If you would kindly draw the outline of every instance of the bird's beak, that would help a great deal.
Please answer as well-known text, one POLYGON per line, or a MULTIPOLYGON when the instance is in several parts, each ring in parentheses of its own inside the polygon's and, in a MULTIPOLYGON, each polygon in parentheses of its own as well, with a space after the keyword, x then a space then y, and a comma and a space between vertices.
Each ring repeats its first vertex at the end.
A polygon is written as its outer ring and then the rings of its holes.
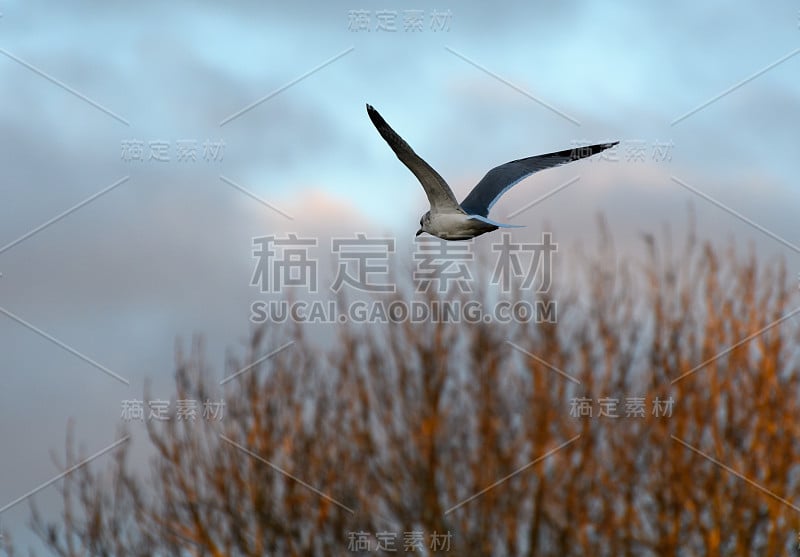
POLYGON ((416 232, 415 237, 418 236, 424 232, 422 231, 424 230, 420 229, 416 232))

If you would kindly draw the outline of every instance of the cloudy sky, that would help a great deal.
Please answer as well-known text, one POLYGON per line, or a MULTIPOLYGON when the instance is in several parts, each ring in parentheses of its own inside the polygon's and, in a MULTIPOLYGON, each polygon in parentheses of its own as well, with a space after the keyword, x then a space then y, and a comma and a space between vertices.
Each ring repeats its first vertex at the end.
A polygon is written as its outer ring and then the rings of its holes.
MULTIPOLYGON (((0 121, 4 129, 0 169, 0 509, 59 473, 49 454, 62 451, 67 419, 74 420, 76 437, 90 454, 113 443, 123 400, 140 397, 147 378, 158 397, 170 398, 174 341, 204 334, 210 361, 221 377, 225 348, 238 348, 250 332, 249 305, 259 294, 251 285, 253 236, 301 233, 328 247, 331 236, 353 237, 357 233, 396 237, 399 246, 411 246, 418 218, 427 208, 423 191, 376 133, 365 113, 365 102, 374 105, 405 139, 447 179, 461 199, 489 168, 512 159, 568 148, 585 141, 621 140, 613 155, 552 170, 522 182, 493 208, 492 217, 529 227, 514 232, 519 238, 552 229, 567 254, 571 246, 596 245, 595 215, 605 214, 620 246, 633 248, 640 233, 685 227, 691 205, 701 234, 716 241, 753 246, 766 257, 783 256, 792 275, 799 271, 800 147, 800 4, 793 0, 734 7, 725 2, 622 3, 489 3, 445 0, 342 0, 314 3, 237 2, 103 3, 0 0, 0 121), (515 216, 509 215, 568 182, 569 186, 515 216)), ((34 544, 28 531, 29 504, 26 500, 0 513, 0 526, 18 542, 34 544)), ((35 495, 38 506, 56 517, 59 499, 54 485, 35 495)))

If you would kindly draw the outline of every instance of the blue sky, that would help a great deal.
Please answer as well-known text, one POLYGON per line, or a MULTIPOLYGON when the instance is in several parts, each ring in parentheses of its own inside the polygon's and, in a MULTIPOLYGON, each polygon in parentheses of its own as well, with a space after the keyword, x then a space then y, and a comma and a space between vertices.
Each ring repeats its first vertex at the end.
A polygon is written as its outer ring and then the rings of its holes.
MULTIPOLYGON (((5 132, 0 158, 0 245, 6 245, 124 177, 129 180, 0 254, 0 307, 130 379, 125 386, 7 317, 0 315, 1 506, 59 473, 48 456, 62 447, 68 418, 76 421, 76 437, 91 453, 111 443, 119 423, 120 400, 141 396, 145 378, 165 397, 171 396, 173 342, 199 332, 207 336, 210 364, 222 367, 225 347, 239 347, 249 332, 251 237, 295 231, 318 236, 388 234, 410 244, 420 214, 428 208, 421 188, 376 133, 365 114, 364 103, 373 104, 397 131, 447 179, 461 199, 490 167, 513 159, 571 147, 578 141, 622 140, 617 161, 587 161, 543 173, 518 185, 492 209, 498 220, 579 174, 580 181, 513 219, 521 238, 551 226, 564 246, 594 245, 597 213, 605 213, 622 249, 635 249, 639 232, 658 232, 663 223, 680 232, 692 204, 701 233, 716 241, 750 245, 766 256, 784 256, 793 275, 799 269, 797 216, 800 200, 797 124, 800 104, 800 3, 785 1, 734 7, 727 3, 500 3, 377 0, 287 4, 270 2, 62 3, 4 1, 0 1, 0 121, 5 132), (121 156, 123 141, 167 142, 171 161, 126 162, 121 156), (225 142, 221 160, 176 161, 178 141, 225 142), (346 51, 341 57, 222 126, 221 121, 346 51), (220 180, 222 174, 293 217, 290 221, 220 180), (423 30, 404 32, 401 19, 409 8, 423 12, 423 30), (397 14, 397 32, 375 30, 378 11, 397 14), (353 10, 369 11, 370 32, 349 29, 353 10), (673 177, 747 218, 747 223, 676 182, 673 177), (655 144, 670 144, 668 161, 653 158, 655 144), (431 29, 433 12, 446 14, 446 29, 431 29), (627 160, 635 145, 645 146, 645 160, 627 160), (720 98, 679 122, 675 120, 716 97, 720 98)), ((27 501, 0 514, 0 526, 25 544, 29 541, 27 501)), ((52 486, 35 496, 39 507, 57 513, 58 496, 52 486)))

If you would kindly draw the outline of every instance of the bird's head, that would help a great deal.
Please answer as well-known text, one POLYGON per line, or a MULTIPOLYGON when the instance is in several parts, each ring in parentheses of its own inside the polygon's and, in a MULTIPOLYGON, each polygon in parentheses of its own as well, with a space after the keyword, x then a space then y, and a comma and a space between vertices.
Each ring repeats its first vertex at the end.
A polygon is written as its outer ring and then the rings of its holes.
POLYGON ((419 223, 420 227, 418 231, 416 232, 415 236, 418 236, 424 232, 431 233, 429 228, 430 226, 430 210, 421 216, 419 223))

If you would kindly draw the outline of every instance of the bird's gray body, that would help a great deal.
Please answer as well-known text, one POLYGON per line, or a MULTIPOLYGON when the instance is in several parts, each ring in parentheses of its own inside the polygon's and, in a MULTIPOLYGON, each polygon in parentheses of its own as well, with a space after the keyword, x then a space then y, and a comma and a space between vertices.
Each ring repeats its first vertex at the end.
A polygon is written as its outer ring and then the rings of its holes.
POLYGON ((430 211, 422 216, 420 230, 441 238, 447 240, 463 240, 473 238, 485 233, 498 229, 499 227, 479 219, 470 217, 467 213, 462 210, 457 212, 439 212, 433 213, 430 211))
POLYGON ((495 222, 488 218, 489 211, 499 197, 514 185, 526 177, 538 171, 557 166, 596 154, 617 144, 618 142, 599 144, 530 157, 509 162, 491 169, 463 201, 459 204, 445 180, 398 135, 372 106, 367 105, 368 115, 378 131, 404 165, 408 167, 421 183, 431 206, 430 210, 422 216, 417 234, 425 232, 446 240, 467 240, 502 227, 517 227, 495 222))

